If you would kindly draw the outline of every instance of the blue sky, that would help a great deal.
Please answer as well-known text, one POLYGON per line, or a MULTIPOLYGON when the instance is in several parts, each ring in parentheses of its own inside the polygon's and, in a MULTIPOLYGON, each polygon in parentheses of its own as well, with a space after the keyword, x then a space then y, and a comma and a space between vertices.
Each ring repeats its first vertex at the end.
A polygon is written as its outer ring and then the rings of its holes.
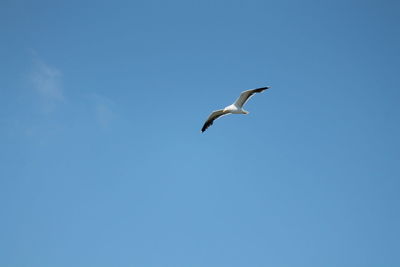
POLYGON ((199 266, 302 266, 306 267, 335 266, 400 266, 400 166, 399 82, 400 6, 397 1, 42 1, 15 1, 0 2, 0 148, 0 265, 9 267, 126 266, 199 266), (249 116, 225 116, 201 135, 200 128, 210 112, 230 104, 241 91, 268 85, 274 88, 252 98, 246 106, 249 116))

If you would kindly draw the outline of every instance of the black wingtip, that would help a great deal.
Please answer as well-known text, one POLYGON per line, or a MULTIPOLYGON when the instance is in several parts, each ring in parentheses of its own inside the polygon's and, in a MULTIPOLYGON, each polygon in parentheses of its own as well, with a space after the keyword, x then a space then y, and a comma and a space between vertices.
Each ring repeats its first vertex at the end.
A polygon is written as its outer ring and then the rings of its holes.
POLYGON ((213 123, 213 121, 207 121, 203 126, 201 130, 202 133, 206 131, 213 123))
POLYGON ((263 92, 263 91, 268 89, 272 87, 268 86, 265 86, 267 87, 263 87, 252 90, 252 91, 256 93, 260 93, 263 92))

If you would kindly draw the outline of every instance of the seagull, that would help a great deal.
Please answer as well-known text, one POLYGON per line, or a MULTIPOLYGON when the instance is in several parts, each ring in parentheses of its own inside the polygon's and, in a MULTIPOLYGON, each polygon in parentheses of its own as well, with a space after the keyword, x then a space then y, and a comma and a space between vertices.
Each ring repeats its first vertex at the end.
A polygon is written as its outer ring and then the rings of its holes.
POLYGON ((216 110, 211 113, 201 129, 201 132, 203 132, 209 127, 213 124, 214 120, 218 119, 220 117, 231 114, 249 114, 249 112, 243 109, 243 105, 248 101, 251 96, 256 93, 260 93, 272 87, 268 86, 268 87, 264 87, 255 89, 247 90, 242 92, 237 100, 232 104, 224 108, 225 109, 216 110))

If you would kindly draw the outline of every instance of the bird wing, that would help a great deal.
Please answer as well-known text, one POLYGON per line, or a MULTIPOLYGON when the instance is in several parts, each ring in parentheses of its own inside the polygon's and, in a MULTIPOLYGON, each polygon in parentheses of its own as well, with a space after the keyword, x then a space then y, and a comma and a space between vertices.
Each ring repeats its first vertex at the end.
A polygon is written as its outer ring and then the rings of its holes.
POLYGON ((264 91, 265 90, 269 89, 271 87, 264 87, 260 88, 243 91, 239 97, 235 102, 234 104, 239 107, 241 108, 248 100, 252 95, 256 93, 260 93, 264 91))
POLYGON ((229 114, 229 112, 222 109, 221 110, 217 110, 212 112, 204 124, 201 130, 203 132, 209 127, 213 124, 214 120, 218 119, 220 117, 229 114))

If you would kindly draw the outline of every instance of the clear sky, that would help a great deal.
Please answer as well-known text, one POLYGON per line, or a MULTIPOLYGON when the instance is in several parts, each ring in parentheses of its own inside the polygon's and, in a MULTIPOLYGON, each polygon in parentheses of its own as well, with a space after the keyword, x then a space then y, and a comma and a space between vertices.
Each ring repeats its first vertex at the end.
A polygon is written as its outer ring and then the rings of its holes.
POLYGON ((110 266, 157 267, 240 267, 244 266, 303 267, 400 267, 400 74, 400 1, 284 1, 42 1, 2 0, 0 7, 0 267, 106 267, 110 266), (216 121, 204 134, 200 133, 201 126, 211 111, 231 104, 242 90, 271 85, 270 90, 251 98, 246 107, 250 115, 232 115, 216 121))

